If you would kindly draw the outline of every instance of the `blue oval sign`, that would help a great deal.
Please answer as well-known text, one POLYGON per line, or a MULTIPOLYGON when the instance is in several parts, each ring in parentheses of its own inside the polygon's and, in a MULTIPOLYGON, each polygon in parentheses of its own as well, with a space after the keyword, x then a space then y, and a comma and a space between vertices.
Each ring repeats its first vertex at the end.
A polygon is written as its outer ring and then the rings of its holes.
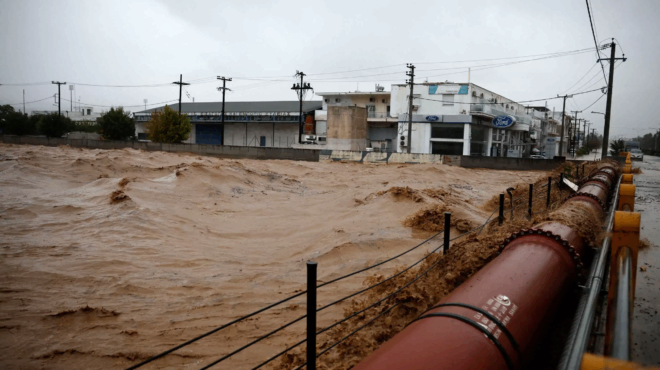
POLYGON ((509 116, 498 116, 494 118, 493 117, 492 125, 498 128, 506 128, 511 126, 515 123, 513 118, 509 116))
POLYGON ((439 120, 439 117, 437 116, 427 116, 426 119, 427 121, 434 122, 439 120))

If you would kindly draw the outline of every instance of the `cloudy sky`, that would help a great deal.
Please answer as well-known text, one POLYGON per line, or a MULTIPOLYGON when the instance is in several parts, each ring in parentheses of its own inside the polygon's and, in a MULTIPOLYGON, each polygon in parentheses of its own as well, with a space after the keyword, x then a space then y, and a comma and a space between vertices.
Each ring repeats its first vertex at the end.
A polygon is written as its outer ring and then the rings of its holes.
MULTIPOLYGON (((472 67, 471 81, 506 97, 520 101, 553 97, 561 94, 596 89, 605 85, 594 45, 585 0, 536 1, 522 0, 450 1, 250 1, 205 0, 193 1, 157 0, 70 1, 0 0, 0 104, 22 103, 24 89, 26 102, 46 99, 26 105, 28 110, 56 109, 52 95, 58 91, 52 80, 75 84, 75 99, 86 105, 129 107, 132 112, 144 109, 143 99, 150 104, 178 100, 178 87, 170 83, 182 77, 193 84, 183 89, 197 101, 220 101, 216 76, 233 77, 227 100, 296 100, 295 93, 290 88, 297 70, 304 71, 315 91, 373 91, 376 82, 390 90, 391 84, 405 82, 406 62, 417 65, 417 80, 467 82, 467 67, 472 67)), ((660 129, 660 120, 655 111, 660 70, 660 0, 591 0, 599 44, 616 37, 618 58, 624 51, 628 60, 615 69, 612 128, 612 136, 635 136, 660 129)), ((567 110, 584 110, 580 117, 587 117, 602 134, 603 117, 590 111, 605 112, 606 98, 598 100, 600 92, 577 95, 567 101, 567 110)), ((70 109, 68 86, 62 88, 62 110, 70 109)), ((548 100, 548 107, 561 110, 561 99, 548 100)), ((184 92, 183 101, 191 101, 184 92)))

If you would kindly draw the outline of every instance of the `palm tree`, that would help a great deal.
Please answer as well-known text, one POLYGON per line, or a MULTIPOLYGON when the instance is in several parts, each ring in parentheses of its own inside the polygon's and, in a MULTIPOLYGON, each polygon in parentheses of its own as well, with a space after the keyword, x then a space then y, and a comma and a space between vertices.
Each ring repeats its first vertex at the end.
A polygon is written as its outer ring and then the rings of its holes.
POLYGON ((619 140, 615 140, 610 143, 610 150, 609 152, 611 156, 618 156, 619 154, 620 153, 625 151, 625 141, 622 139, 617 139, 619 140))

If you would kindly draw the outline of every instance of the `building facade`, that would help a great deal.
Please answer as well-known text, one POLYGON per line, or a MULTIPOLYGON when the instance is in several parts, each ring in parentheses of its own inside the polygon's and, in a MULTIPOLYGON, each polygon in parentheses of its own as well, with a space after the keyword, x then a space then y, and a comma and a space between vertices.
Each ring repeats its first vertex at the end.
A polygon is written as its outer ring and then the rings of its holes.
MULTIPOLYGON (((472 83, 427 83, 415 84, 413 93, 412 134, 408 139, 408 106, 409 86, 405 84, 392 85, 391 107, 392 115, 398 117, 398 130, 397 151, 405 152, 410 144, 412 153, 428 153, 433 154, 520 157, 531 155, 541 135, 535 133, 533 115, 528 108, 498 94, 472 83)), ((537 121, 539 133, 541 128, 537 121)))
POLYGON ((326 149, 337 150, 372 150, 386 152, 396 152, 397 126, 397 118, 391 115, 390 104, 391 94, 377 85, 377 91, 371 92, 321 92, 315 94, 322 97, 322 110, 316 112, 317 122, 317 135, 327 137, 326 149))
MULTIPOLYGON (((222 102, 181 103, 181 112, 190 118, 192 125, 191 133, 186 143, 264 147, 290 147, 298 143, 299 129, 299 101, 264 101, 260 102, 225 102, 225 123, 222 123, 222 102)), ((315 129, 314 112, 322 107, 321 101, 307 101, 303 103, 304 134, 313 134, 315 129)), ((136 121, 136 135, 139 140, 147 140, 145 125, 149 120, 153 112, 157 110, 162 111, 165 106, 133 113, 136 121)), ((171 108, 178 111, 178 104, 174 104, 171 108)))

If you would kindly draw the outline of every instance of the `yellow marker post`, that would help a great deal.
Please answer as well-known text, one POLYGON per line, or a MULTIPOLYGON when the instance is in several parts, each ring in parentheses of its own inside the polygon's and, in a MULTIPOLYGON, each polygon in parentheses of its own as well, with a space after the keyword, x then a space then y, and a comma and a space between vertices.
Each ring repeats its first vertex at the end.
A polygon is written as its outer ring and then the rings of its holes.
POLYGON ((619 190, 619 199, 617 207, 617 211, 621 211, 634 212, 634 206, 636 187, 635 185, 622 183, 619 190))
POLYGON ((652 367, 647 367, 635 363, 609 358, 588 353, 584 353, 582 363, 580 369, 583 370, 641 370, 660 370, 660 368, 652 367))
POLYGON ((623 174, 622 177, 622 184, 633 184, 633 174, 623 174))

